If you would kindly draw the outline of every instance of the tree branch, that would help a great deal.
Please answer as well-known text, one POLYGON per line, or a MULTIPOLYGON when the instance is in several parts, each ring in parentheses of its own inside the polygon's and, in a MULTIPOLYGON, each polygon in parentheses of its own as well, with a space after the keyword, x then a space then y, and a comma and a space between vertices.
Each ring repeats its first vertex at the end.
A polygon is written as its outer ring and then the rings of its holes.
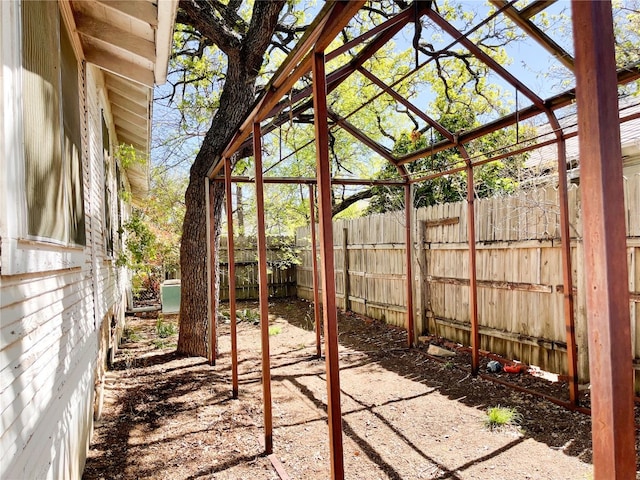
POLYGON ((345 210, 358 201, 370 198, 374 195, 375 191, 373 186, 369 188, 361 191, 345 199, 341 203, 337 204, 332 207, 332 216, 335 216, 341 212, 345 210))
POLYGON ((278 18, 281 11, 285 4, 285 0, 274 0, 270 1, 259 1, 255 2, 249 27, 241 49, 241 57, 249 72, 254 75, 258 74, 263 62, 264 55, 271 41, 272 35, 278 23, 278 18))
POLYGON ((177 22, 189 25, 196 29, 201 35, 207 38, 229 57, 237 58, 240 51, 242 38, 241 33, 235 30, 233 26, 227 23, 227 14, 220 11, 220 7, 224 11, 231 8, 222 5, 218 2, 214 0, 181 0, 179 5, 180 7, 177 17, 177 22), (217 21, 210 21, 215 18, 217 21))

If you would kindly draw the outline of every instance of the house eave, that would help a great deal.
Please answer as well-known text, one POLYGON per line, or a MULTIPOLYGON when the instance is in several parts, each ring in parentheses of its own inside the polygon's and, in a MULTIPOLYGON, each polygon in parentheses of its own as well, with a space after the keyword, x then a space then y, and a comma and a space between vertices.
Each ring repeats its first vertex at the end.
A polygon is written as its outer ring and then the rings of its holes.
POLYGON ((104 0, 81 1, 63 0, 69 6, 72 14, 76 38, 78 38, 84 59, 98 68, 103 74, 106 98, 113 122, 116 144, 132 145, 141 157, 147 159, 144 166, 138 165, 126 169, 134 201, 141 202, 149 191, 149 162, 151 131, 151 120, 154 85, 166 83, 168 63, 172 44, 174 24, 179 0, 139 0, 128 2, 112 2, 104 0))

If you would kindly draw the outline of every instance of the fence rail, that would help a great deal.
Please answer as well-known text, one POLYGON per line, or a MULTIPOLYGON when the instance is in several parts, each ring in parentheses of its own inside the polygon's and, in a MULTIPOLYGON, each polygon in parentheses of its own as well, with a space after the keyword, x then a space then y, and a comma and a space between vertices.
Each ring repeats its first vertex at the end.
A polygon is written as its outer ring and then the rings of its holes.
MULTIPOLYGON (((566 342, 563 306, 563 284, 560 242, 558 195, 554 188, 546 188, 522 193, 514 197, 482 199, 475 202, 479 324, 482 348, 560 374, 567 374, 566 342)), ((419 209, 414 212, 413 239, 414 289, 417 331, 433 333, 469 345, 469 269, 466 203, 458 202, 419 209)), ((404 326, 406 311, 406 282, 404 213, 400 212, 334 222, 335 273, 337 296, 341 307, 400 326, 404 326)), ((625 180, 625 194, 632 344, 637 389, 640 393, 640 174, 625 180)), ((569 192, 571 250, 575 297, 575 315, 579 376, 582 382, 588 381, 588 360, 584 274, 582 258, 582 223, 579 188, 573 185, 569 192)), ((297 231, 296 245, 301 251, 302 264, 297 268, 297 296, 313 299, 309 226, 297 231)))

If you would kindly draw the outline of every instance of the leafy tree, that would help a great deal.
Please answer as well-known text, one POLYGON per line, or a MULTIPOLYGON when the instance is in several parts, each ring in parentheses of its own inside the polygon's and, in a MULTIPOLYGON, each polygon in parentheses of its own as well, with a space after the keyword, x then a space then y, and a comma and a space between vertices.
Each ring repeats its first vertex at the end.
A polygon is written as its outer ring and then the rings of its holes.
POLYGON ((187 179, 175 178, 165 172, 161 173, 157 168, 152 171, 151 180, 151 189, 148 198, 143 206, 134 208, 131 217, 122 225, 122 231, 125 235, 125 249, 120 253, 116 263, 120 266, 126 266, 134 272, 134 286, 146 283, 156 286, 163 278, 165 274, 178 271, 179 265, 179 251, 182 220, 184 213, 184 206, 183 197, 187 179), (145 280, 154 278, 151 282, 145 280))
POLYGON ((149 227, 143 217, 143 213, 138 209, 134 209, 130 218, 124 223, 123 227, 127 235, 125 242, 125 250, 121 252, 116 263, 120 266, 126 266, 135 272, 140 271, 145 273, 149 273, 151 266, 151 262, 155 262, 156 252, 156 237, 149 227))
MULTIPOLYGON (((522 155, 517 158, 509 159, 508 162, 496 161, 474 168, 474 179, 475 195, 480 198, 501 194, 509 194, 514 192, 518 184, 518 171, 526 157, 522 155)), ((467 186, 467 175, 466 170, 417 183, 414 190, 413 207, 418 208, 441 203, 455 202, 466 198, 467 186)), ((458 153, 440 152, 433 155, 420 159, 407 165, 408 172, 414 174, 421 172, 427 174, 465 166, 464 161, 458 153)), ((373 190, 367 213, 383 213, 404 208, 404 191, 403 187, 387 186, 376 186, 373 190)), ((402 133, 395 146, 394 152, 403 155, 426 148, 429 144, 425 136, 416 131, 402 133)), ((382 178, 395 176, 396 172, 394 166, 386 166, 381 174, 382 178)))
POLYGON ((184 201, 184 193, 187 183, 186 175, 171 173, 156 167, 151 171, 151 188, 149 196, 143 208, 150 229, 156 237, 157 249, 157 263, 165 273, 177 272, 179 268, 179 252, 185 208, 184 201))

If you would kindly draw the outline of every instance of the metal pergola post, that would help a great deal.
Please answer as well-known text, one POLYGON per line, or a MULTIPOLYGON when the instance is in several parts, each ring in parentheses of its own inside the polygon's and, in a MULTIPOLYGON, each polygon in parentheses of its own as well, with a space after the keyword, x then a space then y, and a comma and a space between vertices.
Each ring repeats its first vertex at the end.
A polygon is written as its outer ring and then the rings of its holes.
POLYGON ((578 404, 578 385, 577 352, 575 325, 572 265, 571 256, 571 240, 569 226, 569 211, 568 202, 566 142, 560 125, 555 114, 551 111, 548 115, 551 124, 556 131, 558 158, 558 190, 560 213, 560 222, 561 244, 563 276, 564 315, 567 346, 567 363, 568 371, 570 404, 575 408, 578 404))
POLYGON ((634 480, 636 462, 631 339, 630 330, 629 295, 622 173, 622 161, 620 140, 612 10, 611 2, 587 2, 572 0, 572 19, 574 35, 580 157, 581 193, 584 223, 583 228, 590 371, 594 476, 595 480, 634 480))
POLYGON ((262 364, 263 402, 265 434, 265 454, 273 454, 272 413, 269 334, 268 301, 267 257, 265 220, 264 211, 264 191, 262 157, 262 143, 260 125, 258 121, 253 123, 253 139, 255 170, 255 179, 257 214, 257 225, 258 229, 257 236, 259 275, 259 298, 262 364))
POLYGON ((406 183, 404 187, 405 193, 405 237, 406 259, 406 288, 407 306, 406 319, 407 339, 408 347, 411 348, 415 343, 414 320, 413 286, 412 251, 413 244, 412 239, 412 211, 413 207, 412 188, 410 183, 406 183))
POLYGON ((229 302, 230 327, 232 366, 232 397, 237 399, 239 390, 238 383, 238 363, 237 340, 236 294, 235 262, 234 241, 234 232, 233 221, 231 177, 232 172, 231 161, 228 157, 225 161, 225 192, 226 206, 227 226, 228 248, 228 268, 229 302))
POLYGON ((319 359, 322 355, 321 342, 320 303, 318 278, 316 234, 316 227, 314 185, 309 183, 310 220, 312 265, 314 308, 314 320, 316 339, 316 354, 319 359))
MULTIPOLYGON (((479 355, 480 341, 478 315, 477 286, 477 271, 476 264, 477 258, 475 234, 475 212, 474 205, 475 195, 474 188, 473 167, 470 161, 467 165, 467 230, 469 250, 469 308, 471 331, 472 369, 472 374, 477 375, 479 371, 479 355)), ((468 158, 466 151, 463 148, 464 156, 468 158)))
POLYGON ((313 57, 312 67, 313 77, 313 95, 316 144, 316 164, 318 184, 318 197, 320 240, 321 244, 322 286, 327 388, 328 393, 327 406, 330 446, 331 479, 336 480, 344 480, 344 467, 342 434, 337 327, 337 313, 335 288, 331 193, 331 176, 329 155, 325 64, 324 51, 315 51, 313 57))

